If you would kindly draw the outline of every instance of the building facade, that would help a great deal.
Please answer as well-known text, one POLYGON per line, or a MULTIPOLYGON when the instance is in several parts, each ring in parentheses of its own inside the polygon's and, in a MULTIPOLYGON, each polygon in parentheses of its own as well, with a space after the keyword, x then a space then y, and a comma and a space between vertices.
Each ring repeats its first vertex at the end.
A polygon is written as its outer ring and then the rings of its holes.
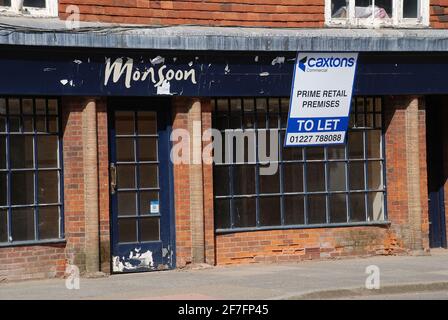
POLYGON ((446 212, 448 132, 444 125, 448 103, 448 39, 448 0, 396 0, 370 1, 346 0, 237 0, 233 1, 71 0, 24 1, 23 9, 17 10, 17 0, 0 1, 0 281, 61 277, 74 265, 84 274, 117 273, 173 269, 203 263, 214 265, 266 262, 283 262, 370 255, 429 254, 431 248, 447 246, 446 212), (283 148, 296 52, 359 52, 347 142, 338 146, 295 148, 283 148), (238 150, 255 156, 238 158, 238 150), (268 168, 275 168, 272 174, 262 174, 268 168), (268 140, 269 151, 262 149, 268 140))

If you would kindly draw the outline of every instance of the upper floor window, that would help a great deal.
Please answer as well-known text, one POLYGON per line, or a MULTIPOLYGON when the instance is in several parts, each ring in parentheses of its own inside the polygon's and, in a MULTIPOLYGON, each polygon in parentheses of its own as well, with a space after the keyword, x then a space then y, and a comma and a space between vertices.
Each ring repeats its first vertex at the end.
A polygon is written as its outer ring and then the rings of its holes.
POLYGON ((0 13, 22 14, 26 15, 39 16, 57 16, 58 12, 58 4, 57 0, 0 0, 0 13))
POLYGON ((327 25, 334 26, 340 25, 341 26, 370 27, 388 26, 393 27, 404 27, 429 26, 429 0, 326 0, 326 10, 325 12, 327 25))

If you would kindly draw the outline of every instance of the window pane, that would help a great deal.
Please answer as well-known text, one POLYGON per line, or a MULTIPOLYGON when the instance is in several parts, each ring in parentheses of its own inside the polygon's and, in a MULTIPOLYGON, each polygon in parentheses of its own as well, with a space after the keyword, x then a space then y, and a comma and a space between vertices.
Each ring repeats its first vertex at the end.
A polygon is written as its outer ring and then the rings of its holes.
POLYGON ((135 161, 134 152, 134 139, 132 138, 117 138, 116 140, 117 156, 117 161, 129 162, 134 161, 135 161))
POLYGON ((280 197, 259 197, 260 219, 260 226, 277 226, 281 225, 280 204, 280 197))
POLYGON ((238 165, 233 167, 234 171, 233 170, 234 175, 233 179, 234 183, 234 195, 242 195, 255 194, 255 165, 238 165))
POLYGON ((140 187, 143 188, 157 188, 158 186, 158 165, 142 164, 141 163, 139 167, 139 171, 140 187))
POLYGON ((367 157, 370 158, 381 158, 382 154, 382 138, 381 131, 379 130, 370 130, 366 132, 367 134, 367 157))
POLYGON ((8 241, 7 220, 7 210, 0 210, 0 242, 6 242, 8 241))
POLYGON ((23 131, 27 133, 31 133, 34 132, 34 117, 32 116, 23 116, 23 131))
POLYGON ((280 192, 279 171, 278 169, 275 174, 271 175, 259 175, 259 192, 262 193, 278 193, 280 192))
POLYGON ((33 137, 24 135, 10 135, 10 159, 12 168, 33 168, 33 137))
POLYGON ((362 162, 350 162, 348 166, 349 166, 349 177, 350 185, 349 183, 350 190, 364 190, 365 186, 364 179, 364 162, 360 161, 362 162))
POLYGON ((0 173, 0 206, 6 206, 7 204, 7 174, 5 173, 0 173))
POLYGON ((0 136, 0 169, 5 169, 6 167, 6 137, 4 136, 0 136))
POLYGON ((38 198, 39 204, 58 203, 58 171, 38 171, 38 198))
POLYGON ((368 181, 368 189, 373 190, 383 189, 383 180, 382 167, 382 163, 379 161, 369 161, 367 165, 368 181))
POLYGON ((301 160, 303 159, 302 152, 302 148, 294 147, 284 147, 283 142, 284 144, 285 134, 284 132, 281 132, 282 153, 282 159, 286 161, 289 160, 301 160))
POLYGON ((140 214, 143 215, 156 214, 160 214, 160 210, 159 193, 156 191, 143 191, 139 193, 140 205, 140 214), (152 204, 155 206, 151 207, 151 205, 152 204))
POLYGON ((134 112, 128 111, 119 111, 115 112, 115 125, 116 135, 133 135, 134 133, 134 112))
POLYGON ((287 192, 303 192, 303 165, 300 163, 285 163, 283 164, 284 170, 284 191, 287 192))
POLYGON ((46 113, 46 100, 44 99, 37 99, 35 100, 36 106, 36 114, 43 115, 47 114, 46 113))
POLYGON ((403 18, 417 18, 418 16, 418 0, 404 0, 403 3, 403 18))
POLYGON ((363 150, 363 132, 361 131, 350 131, 348 134, 349 157, 351 159, 361 159, 364 157, 363 150))
POLYGON ((308 223, 311 224, 318 224, 325 223, 326 221, 326 197, 322 195, 311 195, 309 196, 308 197, 308 223))
POLYGON ((39 132, 43 133, 47 132, 46 125, 46 123, 45 116, 36 116, 35 120, 36 124, 36 131, 39 132))
POLYGON ((33 240, 35 239, 34 222, 34 209, 30 208, 17 208, 12 210, 12 222, 11 220, 12 228, 12 241, 22 241, 33 240))
POLYGON ((49 99, 48 102, 48 114, 53 115, 57 115, 58 113, 58 100, 56 99, 49 99))
POLYGON ((139 148, 139 161, 157 161, 157 138, 155 137, 153 138, 138 138, 139 148))
POLYGON ((266 99, 256 99, 257 115, 257 127, 260 128, 266 128, 267 108, 267 103, 266 99))
POLYGON ((45 0, 24 0, 24 6, 34 7, 41 8, 45 8, 45 0))
POLYGON ((136 215, 136 193, 134 192, 118 192, 117 198, 118 206, 118 214, 119 216, 130 215, 136 215))
POLYGON ((227 200, 215 199, 214 204, 215 227, 219 229, 223 229, 230 228, 230 200, 227 200))
POLYGON ((329 191, 345 191, 346 189, 346 180, 345 163, 343 162, 331 162, 329 163, 328 164, 328 169, 329 191))
POLYGON ((54 239, 59 238, 59 208, 56 206, 49 207, 39 207, 39 239, 54 239))
POLYGON ((307 163, 306 171, 307 177, 307 192, 325 191, 325 168, 324 163, 307 163))
POLYGON ((136 187, 135 182, 135 165, 117 165, 117 185, 118 189, 129 188, 134 188, 136 187))
POLYGON ((346 194, 332 194, 329 199, 330 201, 330 222, 333 223, 340 223, 347 222, 346 198, 346 194))
POLYGON ((137 115, 137 120, 138 134, 157 134, 157 123, 156 112, 151 112, 145 111, 143 112, 138 112, 137 115))
POLYGON ((324 148, 322 147, 309 147, 305 149, 306 151, 306 159, 309 160, 323 160, 324 158, 324 148))
POLYGON ((34 176, 33 172, 12 172, 11 177, 11 199, 12 205, 17 205, 34 204, 34 176))
POLYGON ((0 0, 0 6, 11 6, 11 0, 0 0))
POLYGON ((217 166, 216 164, 213 168, 214 193, 216 196, 229 195, 229 167, 227 166, 217 166))
POLYGON ((285 225, 295 225, 304 224, 304 203, 303 196, 284 196, 284 205, 285 225))
POLYGON ((339 145, 341 146, 336 146, 328 147, 327 151, 327 155, 328 159, 335 160, 341 159, 341 160, 345 159, 345 146, 343 145, 339 145))
POLYGON ((384 194, 381 192, 376 192, 372 193, 368 193, 368 212, 369 220, 372 221, 380 221, 384 220, 384 194))
POLYGON ((50 116, 48 118, 47 116, 48 124, 48 132, 51 133, 57 133, 58 131, 58 117, 50 116))
POLYGON ((350 211, 351 221, 354 222, 364 221, 366 220, 365 211, 365 194, 363 193, 357 193, 353 194, 350 194, 350 211))
MULTIPOLYGON (((375 6, 374 15, 375 19, 384 19, 392 17, 392 0, 375 0, 375 6)), ((355 0, 355 18, 368 18, 372 16, 372 0, 355 0)))
POLYGON ((58 160, 58 136, 37 136, 37 141, 38 166, 38 168, 58 168, 57 158, 58 160))
POLYGON ((21 100, 13 98, 15 99, 8 99, 9 107, 9 114, 12 115, 20 115, 20 101, 21 100))
POLYGON ((137 230, 136 219, 132 218, 124 218, 126 219, 121 218, 123 219, 118 219, 118 224, 119 242, 123 243, 124 242, 136 242, 137 240, 137 230))
POLYGON ((0 132, 6 132, 6 118, 4 116, 0 115, 0 132))
POLYGON ((160 239, 160 228, 159 226, 160 218, 156 217, 152 218, 145 218, 140 220, 141 240, 142 241, 159 241, 160 239))
POLYGON ((235 227, 256 227, 256 207, 255 198, 235 198, 234 201, 234 207, 235 219, 234 224, 235 222, 235 227))
POLYGON ((346 2, 346 0, 332 0, 331 3, 331 14, 332 18, 344 18, 348 17, 346 2))

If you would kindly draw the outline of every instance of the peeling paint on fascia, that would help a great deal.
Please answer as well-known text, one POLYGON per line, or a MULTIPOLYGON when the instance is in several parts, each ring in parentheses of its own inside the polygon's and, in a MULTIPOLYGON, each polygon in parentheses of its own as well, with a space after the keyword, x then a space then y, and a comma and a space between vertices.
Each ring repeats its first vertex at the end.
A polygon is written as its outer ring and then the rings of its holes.
POLYGON ((275 57, 277 58, 273 59, 271 64, 273 65, 273 66, 277 64, 281 64, 285 63, 285 57, 275 57))
POLYGON ((48 68, 44 68, 43 71, 46 72, 55 71, 56 69, 57 68, 46 67, 48 68))
POLYGON ((72 61, 77 64, 79 64, 77 65, 84 63, 80 60, 76 59, 72 61))
POLYGON ((172 93, 170 91, 170 82, 164 80, 162 84, 159 86, 157 86, 157 95, 172 95, 172 93))
POLYGON ((162 56, 158 56, 154 58, 155 59, 150 60, 150 62, 152 65, 161 64, 165 63, 165 58, 161 57, 162 56))
POLYGON ((271 74, 268 72, 263 72, 259 74, 259 76, 264 77, 268 76, 271 74))
POLYGON ((227 64, 224 70, 225 71, 225 75, 226 74, 230 73, 230 69, 228 64, 227 64))
POLYGON ((61 78, 60 83, 65 86, 68 84, 72 87, 75 87, 73 80, 63 79, 62 80, 61 78))
POLYGON ((191 67, 193 65, 193 61, 191 61, 187 64, 191 67))
POLYGON ((259 56, 255 56, 255 57, 254 61, 257 62, 259 61, 259 56))
POLYGON ((177 61, 177 57, 173 57, 173 62, 176 62, 177 61))

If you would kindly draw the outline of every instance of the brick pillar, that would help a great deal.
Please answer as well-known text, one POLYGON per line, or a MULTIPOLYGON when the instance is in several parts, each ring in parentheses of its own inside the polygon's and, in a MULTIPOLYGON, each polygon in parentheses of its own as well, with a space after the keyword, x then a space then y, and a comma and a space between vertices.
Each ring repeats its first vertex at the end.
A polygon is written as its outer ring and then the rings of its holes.
POLYGON ((175 203, 176 221, 176 240, 177 266, 183 266, 190 263, 205 263, 204 207, 203 167, 202 160, 202 111, 201 101, 198 99, 179 97, 173 99, 173 110, 174 115, 173 130, 180 129, 189 137, 183 137, 189 142, 188 149, 189 155, 187 163, 174 164, 175 203))
POLYGON ((423 248, 427 246, 427 227, 425 223, 427 214, 426 173, 426 151, 424 115, 424 102, 423 98, 408 96, 390 97, 385 99, 386 132, 386 149, 388 217, 392 224, 392 228, 396 233, 403 248, 414 253, 421 253, 423 248))
POLYGON ((422 232, 422 210, 420 182, 419 133, 419 101, 424 101, 416 97, 408 97, 407 106, 405 116, 405 134, 406 152, 408 192, 408 219, 410 228, 409 231, 409 246, 411 250, 418 251, 423 249, 422 232))
POLYGON ((96 102, 94 98, 86 100, 82 115, 82 130, 83 152, 84 193, 85 229, 85 246, 86 268, 87 273, 95 273, 99 271, 99 224, 98 169, 98 154, 97 131, 97 125, 96 102))
POLYGON ((205 246, 204 229, 203 190, 202 154, 202 136, 201 101, 198 99, 192 99, 187 103, 190 105, 188 115, 188 127, 190 135, 190 165, 189 169, 190 179, 190 212, 191 226, 192 248, 192 263, 205 263, 205 246))

